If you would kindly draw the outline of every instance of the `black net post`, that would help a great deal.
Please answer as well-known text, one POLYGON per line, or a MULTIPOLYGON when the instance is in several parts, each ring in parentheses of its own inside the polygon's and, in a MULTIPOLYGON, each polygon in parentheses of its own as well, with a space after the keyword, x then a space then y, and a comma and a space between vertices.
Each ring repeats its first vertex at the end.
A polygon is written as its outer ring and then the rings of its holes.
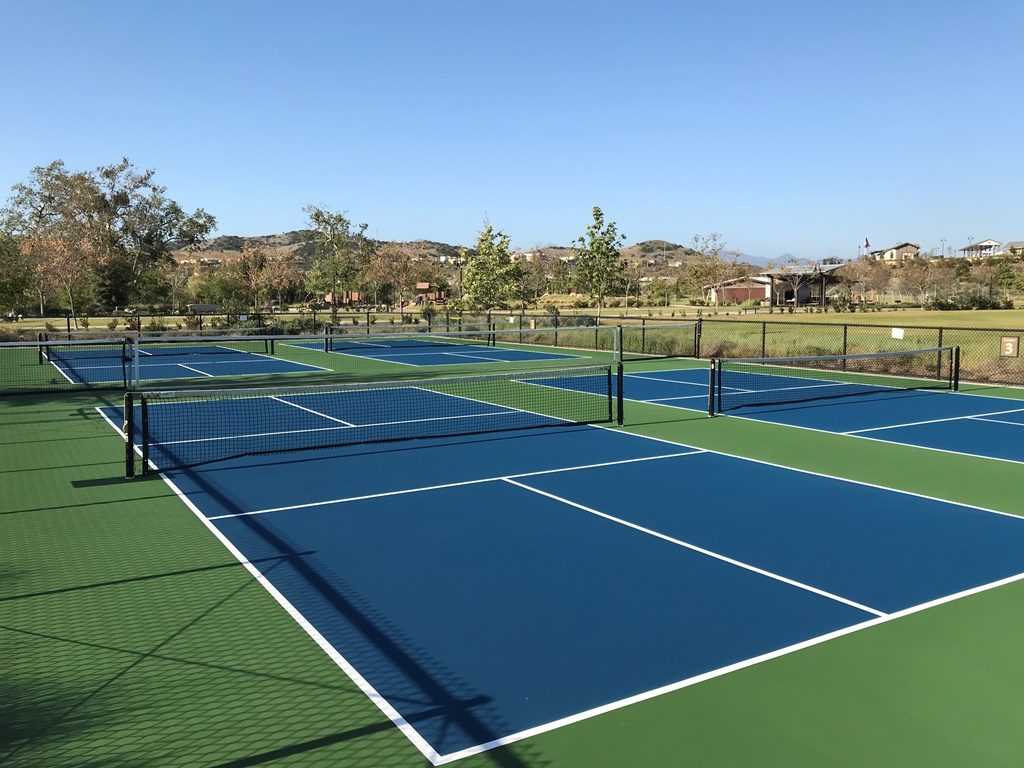
POLYGON ((71 317, 69 313, 65 318, 66 320, 66 334, 67 340, 72 340, 71 317))
POLYGON ((37 335, 37 341, 40 342, 37 348, 38 356, 38 363, 42 365, 46 363, 44 352, 44 347, 43 343, 45 335, 44 332, 39 332, 37 335))
POLYGON ((124 400, 124 408, 122 429, 125 439, 125 478, 134 478, 136 474, 134 446, 135 433, 134 420, 134 400, 133 395, 130 391, 125 393, 124 400))
POLYGON ((624 367, 621 359, 616 368, 616 423, 621 427, 624 423, 624 367))
POLYGON ((955 393, 959 391, 960 367, 960 347, 958 346, 953 348, 952 361, 952 389, 955 393))
POLYGON ((139 398, 140 402, 141 455, 142 471, 144 475, 150 473, 149 460, 149 450, 150 446, 149 423, 148 400, 144 395, 139 398))
POLYGON ((698 317, 695 328, 695 358, 700 358, 701 354, 702 328, 703 326, 703 318, 698 317))
POLYGON ((711 359, 709 367, 708 394, 708 415, 713 417, 715 414, 715 400, 716 370, 716 359, 711 359))
POLYGON ((645 355, 646 349, 646 318, 641 318, 641 336, 640 353, 645 355))

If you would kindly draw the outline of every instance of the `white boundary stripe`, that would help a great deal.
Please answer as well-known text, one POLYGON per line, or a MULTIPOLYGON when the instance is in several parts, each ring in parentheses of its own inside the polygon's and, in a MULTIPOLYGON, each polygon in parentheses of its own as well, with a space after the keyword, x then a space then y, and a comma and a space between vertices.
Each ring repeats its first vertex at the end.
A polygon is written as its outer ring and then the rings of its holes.
POLYGON ((321 412, 286 400, 276 396, 270 396, 270 399, 298 409, 323 418, 333 422, 341 424, 350 427, 357 426, 350 422, 325 414, 321 412))
POLYGON ((609 466, 614 466, 702 454, 707 452, 696 448, 695 450, 638 458, 618 460, 596 463, 483 478, 391 491, 269 508, 227 515, 213 516, 211 520, 255 515, 336 505, 365 500, 480 484, 544 475, 584 470, 609 466))
POLYGON ((435 765, 445 764, 554 730, 676 691, 848 635, 976 594, 998 588, 1024 579, 1024 572, 999 580, 847 627, 726 666, 615 701, 528 729, 479 745, 444 755, 435 765))
POLYGON ((174 365, 199 374, 205 377, 215 378, 214 374, 211 374, 206 372, 189 366, 181 363, 174 363, 174 365))
MULTIPOLYGON (((308 621, 255 565, 248 561, 240 550, 199 509, 164 472, 159 472, 160 478, 183 503, 289 615, 388 718, 433 765, 440 765, 444 759, 357 670, 344 656, 328 642, 312 623, 308 621)), ((101 417, 117 431, 122 432, 100 408, 96 407, 101 417)))
POLYGON ((505 482, 531 492, 554 500, 623 526, 734 566, 846 605, 877 616, 886 616, 886 613, 846 598, 750 564, 704 548, 635 523, 614 516, 565 498, 533 487, 514 479, 504 478, 505 482))
POLYGON ((983 422, 1003 424, 1018 427, 1024 427, 1024 423, 983 417, 977 416, 972 416, 967 418, 983 422))
MULTIPOLYGON (((394 709, 383 697, 367 695, 435 766, 445 764, 569 725, 706 681, 847 635, 944 604, 1022 580, 1024 573, 1020 573, 841 629, 698 675, 518 732, 441 757, 394 709)), ((628 436, 691 449, 695 452, 719 455, 786 470, 921 498, 1022 520, 1018 515, 873 484, 712 450, 697 449, 671 440, 621 431, 611 427, 593 425, 593 427, 628 436)), ((328 644, 310 624, 307 632, 362 690, 375 690, 328 644), (359 679, 367 686, 360 685, 359 679)), ((233 554, 237 551, 164 474, 160 473, 161 478, 223 543, 233 554)), ((304 618, 285 600, 282 605, 305 630, 304 618)), ((120 434, 120 429, 97 407, 101 416, 120 434)), ((269 590, 273 586, 261 578, 260 582, 269 590)), ((248 563, 247 569, 256 570, 248 563)))
POLYGON ((987 413, 963 415, 959 416, 926 420, 860 429, 838 433, 846 435, 855 435, 869 432, 923 425, 929 424, 962 420, 972 418, 977 418, 1007 414, 1012 413, 1024 412, 1024 407, 1013 409, 987 413))
MULTIPOLYGON (((46 358, 48 363, 54 367, 68 382, 72 384, 76 384, 76 382, 58 365, 56 361, 47 356, 46 358)), ((123 366, 121 366, 121 367, 123 371, 123 366)))

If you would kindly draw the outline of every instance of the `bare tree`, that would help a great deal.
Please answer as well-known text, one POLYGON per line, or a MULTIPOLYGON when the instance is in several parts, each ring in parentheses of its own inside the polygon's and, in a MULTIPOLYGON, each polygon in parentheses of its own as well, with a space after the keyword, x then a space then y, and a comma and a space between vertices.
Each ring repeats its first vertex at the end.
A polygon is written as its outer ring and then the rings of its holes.
POLYGON ((741 276, 744 270, 738 262, 739 254, 733 251, 728 259, 722 257, 726 246, 720 234, 711 233, 707 235, 695 235, 692 240, 693 254, 689 262, 688 267, 693 283, 703 291, 710 291, 714 296, 716 315, 720 304, 720 296, 723 285, 731 279, 741 276))

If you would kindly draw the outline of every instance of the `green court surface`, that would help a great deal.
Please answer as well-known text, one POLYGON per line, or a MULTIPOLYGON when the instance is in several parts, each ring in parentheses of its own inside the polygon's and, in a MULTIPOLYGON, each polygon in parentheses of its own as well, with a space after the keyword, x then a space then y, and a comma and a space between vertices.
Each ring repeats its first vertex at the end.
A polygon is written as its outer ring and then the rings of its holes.
MULTIPOLYGON (((95 408, 120 405, 116 391, 9 396, 0 405, 0 766, 422 766, 428 762, 157 476, 123 480, 125 447, 95 408)), ((1024 740, 1018 736, 1024 683, 1024 581, 1014 581, 457 761, 464 766, 579 768, 595 766, 1018 766, 1024 764, 1024 740)), ((627 402, 624 431, 1024 516, 1024 465, 729 418, 644 403, 627 402)), ((698 360, 632 363, 632 371, 702 367, 698 360)), ((748 502, 768 514, 786 499, 764 499, 751 492, 748 502)), ((1024 390, 981 388, 985 394, 1022 399, 1024 390)))

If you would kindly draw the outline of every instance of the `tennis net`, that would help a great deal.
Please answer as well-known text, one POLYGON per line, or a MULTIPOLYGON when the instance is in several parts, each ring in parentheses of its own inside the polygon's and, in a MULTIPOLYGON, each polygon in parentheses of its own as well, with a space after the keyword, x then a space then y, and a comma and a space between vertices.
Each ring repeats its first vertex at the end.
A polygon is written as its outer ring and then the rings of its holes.
POLYGON ((583 366, 569 369, 545 369, 490 375, 321 386, 179 391, 139 390, 127 393, 121 414, 126 442, 126 475, 135 475, 136 453, 142 458, 142 473, 195 466, 238 457, 535 428, 606 422, 622 418, 621 399, 614 397, 611 366, 583 366))
POLYGON ((850 355, 778 358, 713 359, 710 372, 709 415, 750 407, 769 406, 910 390, 957 390, 959 386, 959 347, 941 347, 929 349, 850 355))

